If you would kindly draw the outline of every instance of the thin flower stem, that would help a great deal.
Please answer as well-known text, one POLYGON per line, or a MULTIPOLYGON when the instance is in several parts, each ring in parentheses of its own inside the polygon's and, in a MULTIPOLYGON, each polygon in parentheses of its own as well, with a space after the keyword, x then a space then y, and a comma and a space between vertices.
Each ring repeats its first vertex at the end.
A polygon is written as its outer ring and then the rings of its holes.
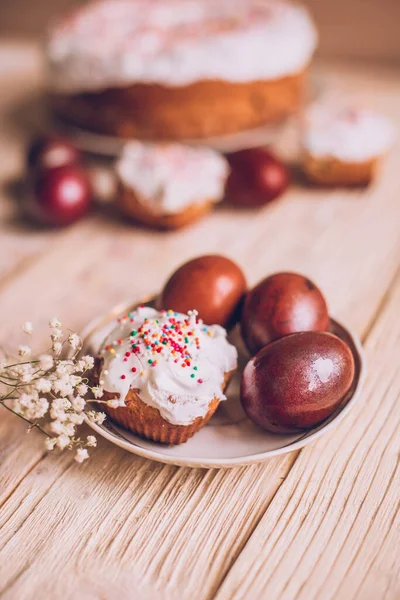
POLYGON ((10 412, 24 421, 29 424, 31 429, 35 428, 48 437, 51 438, 50 434, 47 433, 40 425, 29 420, 24 417, 12 409, 12 408, 5 404, 3 400, 2 401, 1 399, 0 404, 10 412))

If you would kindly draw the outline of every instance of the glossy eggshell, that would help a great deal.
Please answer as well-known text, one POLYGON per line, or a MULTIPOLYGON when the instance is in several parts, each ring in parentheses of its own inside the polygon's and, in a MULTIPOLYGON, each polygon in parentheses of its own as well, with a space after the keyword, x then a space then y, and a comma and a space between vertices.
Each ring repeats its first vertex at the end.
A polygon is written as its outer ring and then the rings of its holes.
POLYGON ((305 332, 287 336, 268 345, 249 361, 243 372, 241 386, 241 402, 246 413, 253 422, 267 431, 285 433, 289 433, 311 428, 328 418, 345 397, 351 386, 354 376, 354 358, 349 348, 342 340, 330 333, 312 332, 305 332))
POLYGON ((251 148, 238 151, 226 156, 231 170, 226 185, 226 196, 232 204, 246 208, 253 208, 262 206, 281 196, 286 190, 289 184, 290 178, 288 170, 282 162, 270 152, 262 148, 251 148))
POLYGON ((244 302, 241 320, 241 326, 242 336, 250 353, 254 354, 269 343, 286 335, 303 331, 327 331, 329 324, 329 316, 326 302, 321 292, 315 284, 304 276, 294 273, 278 273, 264 279, 252 290, 247 295, 244 302))
POLYGON ((171 309, 185 314, 190 310, 196 309, 203 320, 206 324, 218 324, 226 327, 231 325, 238 318, 242 300, 246 287, 246 281, 242 270, 232 261, 225 257, 217 255, 208 255, 193 259, 181 266, 168 280, 158 300, 158 309, 171 309))

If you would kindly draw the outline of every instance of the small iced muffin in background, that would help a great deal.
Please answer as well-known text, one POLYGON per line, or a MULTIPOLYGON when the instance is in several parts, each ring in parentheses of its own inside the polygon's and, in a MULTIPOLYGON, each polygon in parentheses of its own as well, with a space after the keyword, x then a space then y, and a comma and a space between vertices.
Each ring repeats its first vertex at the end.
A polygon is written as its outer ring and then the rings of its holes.
POLYGON ((210 211, 214 205, 223 199, 226 181, 229 171, 228 163, 219 153, 207 148, 198 148, 176 144, 147 144, 135 141, 126 145, 116 165, 117 174, 120 182, 119 205, 126 215, 143 224, 160 229, 177 229, 193 222, 210 211))
POLYGON ((394 139, 394 129, 389 121, 383 116, 369 109, 347 106, 340 102, 330 101, 322 101, 311 106, 305 116, 302 133, 303 165, 304 172, 309 180, 318 184, 352 186, 369 184, 375 176, 382 159, 392 146, 394 139))

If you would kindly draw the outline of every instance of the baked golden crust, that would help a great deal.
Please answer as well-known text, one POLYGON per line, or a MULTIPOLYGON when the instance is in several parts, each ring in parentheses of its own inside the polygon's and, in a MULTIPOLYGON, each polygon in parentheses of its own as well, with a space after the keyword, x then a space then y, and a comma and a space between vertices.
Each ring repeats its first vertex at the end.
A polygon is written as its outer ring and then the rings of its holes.
POLYGON ((121 186, 120 192, 118 196, 118 203, 121 209, 127 216, 136 221, 150 227, 163 230, 175 230, 186 226, 202 217, 211 211, 215 203, 213 200, 206 199, 202 202, 191 205, 179 212, 174 214, 157 214, 149 211, 145 205, 138 200, 136 194, 132 189, 121 186))
POLYGON ((157 84, 134 84, 126 87, 106 89, 102 91, 72 95, 53 94, 52 101, 55 112, 64 119, 85 129, 102 134, 128 138, 163 140, 172 140, 209 137, 232 133, 270 123, 277 122, 298 109, 302 103, 306 80, 307 68, 300 73, 272 80, 258 81, 246 83, 233 83, 220 80, 200 81, 183 87, 169 87, 157 84))
POLYGON ((334 186, 360 186, 367 185, 371 182, 375 175, 379 165, 380 156, 367 161, 361 162, 345 162, 333 157, 327 158, 316 157, 308 152, 304 158, 303 167, 306 176, 310 181, 319 185, 334 186))
MULTIPOLYGON (((215 412, 220 402, 219 398, 215 398, 210 402, 208 410, 204 417, 199 417, 192 423, 188 425, 175 425, 170 423, 163 418, 158 410, 145 403, 141 400, 137 390, 130 389, 125 400, 125 406, 114 409, 104 404, 104 410, 109 417, 123 427, 144 438, 157 442, 173 445, 181 444, 187 441, 206 424, 215 412)), ((101 400, 109 400, 115 398, 115 394, 105 392, 101 400)), ((228 383, 232 373, 227 373, 224 380, 223 389, 225 389, 228 383)))

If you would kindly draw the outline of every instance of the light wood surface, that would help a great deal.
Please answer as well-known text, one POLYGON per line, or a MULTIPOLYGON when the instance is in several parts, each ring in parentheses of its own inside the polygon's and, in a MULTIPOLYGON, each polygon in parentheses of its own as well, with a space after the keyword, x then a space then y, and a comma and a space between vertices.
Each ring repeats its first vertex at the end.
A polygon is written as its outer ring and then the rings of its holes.
MULTIPOLYGON (((241 213, 225 207, 187 230, 170 234, 153 233, 127 225, 118 217, 98 213, 60 233, 31 228, 21 220, 9 182, 21 175, 23 150, 30 131, 23 125, 32 110, 28 100, 41 89, 42 71, 38 53, 30 44, 0 45, 0 175, 3 184, 0 201, 0 278, 1 344, 18 342, 18 324, 29 317, 35 324, 38 342, 44 342, 47 320, 55 314, 69 327, 79 329, 91 318, 124 299, 156 290, 176 264, 200 253, 222 251, 243 265, 251 285, 267 273, 287 269, 299 270, 316 280, 327 295, 332 313, 359 333, 365 343, 369 372, 360 404, 334 432, 306 449, 254 467, 229 470, 196 470, 161 465, 127 454, 103 440, 87 462, 79 467, 70 454, 46 454, 40 434, 26 434, 24 425, 3 410, 0 414, 0 592, 6 600, 131 599, 208 599, 394 600, 400 597, 399 473, 400 377, 399 365, 400 343, 400 207, 399 144, 389 156, 378 182, 365 191, 319 190, 295 184, 284 199, 259 212, 241 213)), ((326 86, 340 86, 387 114, 400 126, 400 74, 394 68, 364 68, 338 64, 321 64, 318 69, 326 86)), ((290 131, 281 148, 289 152, 293 141, 290 131)))

